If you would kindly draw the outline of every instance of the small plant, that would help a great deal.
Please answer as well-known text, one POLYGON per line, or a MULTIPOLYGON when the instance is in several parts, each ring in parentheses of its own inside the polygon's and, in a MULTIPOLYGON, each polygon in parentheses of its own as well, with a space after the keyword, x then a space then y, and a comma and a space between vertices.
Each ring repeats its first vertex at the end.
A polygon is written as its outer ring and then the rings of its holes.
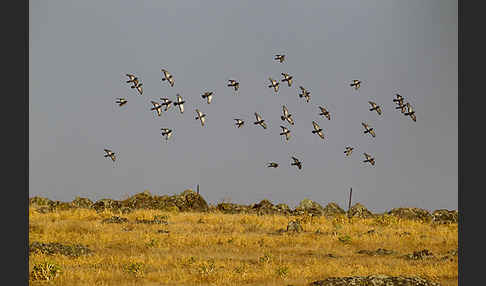
POLYGON ((286 278, 289 272, 289 268, 286 266, 280 266, 276 269, 276 273, 278 277, 282 278, 286 278))
POLYGON ((144 264, 140 262, 131 262, 133 263, 129 263, 124 266, 124 271, 128 273, 133 274, 137 277, 143 277, 144 275, 144 264))
POLYGON ((263 264, 265 263, 269 263, 272 258, 271 254, 267 253, 264 254, 264 255, 259 258, 259 262, 263 264))
POLYGON ((199 273, 202 275, 208 275, 214 272, 216 268, 213 260, 208 262, 203 262, 199 267, 199 273))
POLYGON ((343 244, 347 244, 351 243, 352 240, 350 236, 349 235, 345 235, 343 236, 342 236, 338 238, 340 242, 345 243, 343 244))
POLYGON ((61 267, 57 264, 46 261, 46 262, 39 263, 34 265, 33 270, 30 275, 31 279, 34 280, 43 280, 48 281, 52 280, 62 273, 61 267))
POLYGON ((156 239, 153 238, 149 241, 151 242, 146 243, 146 246, 150 248, 151 247, 158 247, 159 245, 159 241, 156 239))

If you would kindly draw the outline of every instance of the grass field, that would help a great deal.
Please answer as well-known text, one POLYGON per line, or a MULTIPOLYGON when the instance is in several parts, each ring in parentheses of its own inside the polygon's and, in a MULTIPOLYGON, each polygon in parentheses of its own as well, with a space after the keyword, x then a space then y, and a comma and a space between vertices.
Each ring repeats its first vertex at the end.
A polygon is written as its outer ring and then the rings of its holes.
POLYGON ((195 213, 164 212, 153 210, 137 210, 125 215, 114 214, 107 210, 100 212, 90 209, 75 209, 41 214, 32 207, 29 211, 29 241, 46 243, 55 242, 68 245, 82 244, 92 250, 90 254, 74 257, 58 254, 49 255, 41 252, 32 252, 29 257, 30 285, 46 284, 43 279, 50 278, 48 285, 306 285, 313 281, 331 277, 383 274, 393 276, 419 276, 446 285, 458 285, 458 263, 457 254, 449 254, 458 249, 458 223, 439 225, 389 217, 348 220, 344 215, 332 218, 303 216, 291 217, 280 215, 223 214, 217 212, 195 213), (299 219, 304 231, 299 233, 277 231, 287 228, 289 221, 299 219), (424 249, 428 250, 434 255, 423 259, 408 259, 404 256, 424 249), (166 216, 167 224, 136 223, 142 219, 151 220, 156 216, 166 216), (103 223, 102 221, 115 215, 127 218, 129 222, 119 223, 103 223), (390 255, 382 252, 374 255, 358 252, 362 250, 374 251, 380 248, 394 251, 390 255))

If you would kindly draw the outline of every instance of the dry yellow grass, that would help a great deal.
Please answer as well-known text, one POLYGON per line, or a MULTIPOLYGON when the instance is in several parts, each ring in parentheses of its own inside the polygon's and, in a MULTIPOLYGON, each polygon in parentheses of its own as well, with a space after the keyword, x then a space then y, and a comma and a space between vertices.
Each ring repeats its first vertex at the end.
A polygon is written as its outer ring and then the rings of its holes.
MULTIPOLYGON (((294 234, 276 234, 277 229, 286 228, 290 218, 283 216, 262 216, 243 214, 234 215, 215 213, 170 213, 151 210, 138 210, 123 216, 129 219, 129 223, 117 224, 103 224, 101 220, 115 215, 108 211, 97 213, 93 210, 79 209, 43 214, 37 213, 32 208, 29 212, 29 242, 58 242, 64 244, 83 244, 94 250, 93 254, 74 258, 60 255, 30 254, 29 273, 35 265, 47 261, 60 266, 62 273, 52 280, 49 285, 286 285, 306 285, 310 282, 330 277, 381 274, 396 276, 420 276, 445 285, 458 285, 458 261, 456 255, 448 259, 407 260, 401 256, 426 248, 438 257, 458 248, 458 224, 435 225, 406 220, 390 219, 354 219, 350 222, 344 217, 329 219, 323 217, 303 218, 304 233, 294 234), (136 217, 150 219, 157 215, 168 215, 169 225, 135 224, 136 217), (357 254, 360 249, 375 250, 379 248, 392 249, 396 254, 380 256, 357 254), (168 230, 169 234, 157 233, 160 229, 168 230), (338 258, 327 257, 329 253, 335 254, 338 258), (372 228, 376 232, 367 234, 372 228), (319 229, 321 234, 314 233, 319 229)), ((40 282, 31 281, 32 286, 40 282)))

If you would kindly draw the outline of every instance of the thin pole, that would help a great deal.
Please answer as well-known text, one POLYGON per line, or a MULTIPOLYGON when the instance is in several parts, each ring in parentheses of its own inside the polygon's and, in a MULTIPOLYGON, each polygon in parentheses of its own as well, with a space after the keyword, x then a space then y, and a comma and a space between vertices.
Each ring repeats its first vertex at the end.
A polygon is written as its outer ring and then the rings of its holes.
POLYGON ((352 194, 352 188, 350 188, 349 205, 348 203, 348 218, 350 215, 351 202, 352 194))
POLYGON ((197 193, 199 196, 199 184, 197 184, 197 193))

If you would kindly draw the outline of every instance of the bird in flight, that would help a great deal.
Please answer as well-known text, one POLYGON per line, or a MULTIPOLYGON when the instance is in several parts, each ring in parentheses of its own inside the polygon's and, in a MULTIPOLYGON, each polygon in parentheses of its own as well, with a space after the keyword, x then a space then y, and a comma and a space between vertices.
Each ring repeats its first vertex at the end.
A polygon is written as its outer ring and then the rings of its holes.
POLYGON ((361 82, 360 80, 353 80, 353 83, 350 84, 350 86, 355 88, 355 90, 359 89, 361 82))
POLYGON ((161 116, 161 113, 162 109, 161 111, 162 105, 160 103, 153 101, 151 101, 151 102, 153 106, 150 110, 155 111, 156 111, 158 116, 161 116))
POLYGON ((265 123, 263 118, 257 113, 256 112, 254 113, 257 121, 253 123, 256 125, 257 125, 257 124, 261 126, 265 129, 267 128, 267 127, 266 123, 265 123))
POLYGON ((370 101, 368 101, 372 108, 368 110, 372 111, 376 110, 379 116, 380 115, 382 114, 382 110, 381 107, 374 102, 370 101))
POLYGON ((302 162, 298 159, 295 157, 291 156, 291 157, 293 161, 293 163, 291 163, 291 166, 296 166, 299 170, 302 169, 302 162))
POLYGON ((117 103, 118 103, 120 107, 126 104, 127 102, 128 101, 124 98, 117 98, 116 104, 117 103))
POLYGON ((290 87, 292 83, 293 76, 290 75, 286 73, 281 73, 281 74, 284 78, 280 81, 285 82, 287 82, 288 86, 290 87))
POLYGON ((299 94, 300 99, 301 98, 304 97, 307 103, 308 101, 309 103, 310 97, 310 92, 302 86, 298 87, 301 89, 302 93, 299 94))
POLYGON ((321 106, 318 106, 318 108, 319 108, 321 112, 320 111, 319 115, 324 116, 329 120, 331 119, 331 117, 329 111, 325 108, 321 106))
POLYGON ((170 74, 167 70, 163 69, 161 69, 161 72, 163 72, 164 76, 162 79, 162 81, 163 81, 167 80, 172 88, 174 85, 174 79, 172 75, 173 74, 170 74))
POLYGON ((399 103, 397 107, 394 108, 396 109, 400 109, 401 111, 401 113, 405 113, 406 112, 406 108, 407 106, 403 101, 399 103))
POLYGON ((279 83, 275 80, 270 77, 269 76, 269 81, 272 83, 267 87, 272 88, 273 88, 275 92, 278 92, 279 87, 279 83))
POLYGON ((312 121, 314 129, 312 132, 313 134, 317 134, 323 139, 325 139, 322 128, 320 128, 320 126, 314 121, 312 121))
POLYGON ((194 110, 196 111, 197 115, 195 118, 196 120, 200 120, 202 126, 204 126, 205 122, 206 114, 201 113, 198 109, 194 110))
POLYGON ((136 88, 140 95, 144 94, 143 93, 143 90, 142 85, 144 85, 137 80, 139 79, 137 79, 133 82, 133 86, 132 84, 131 88, 136 88))
POLYGON ((165 140, 167 141, 171 136, 173 131, 171 130, 173 129, 165 128, 161 128, 162 132, 161 135, 164 136, 165 136, 165 140))
POLYGON ((237 91, 239 87, 239 82, 238 82, 235 80, 230 79, 228 85, 228 87, 234 87, 235 91, 237 91))
POLYGON ((135 75, 131 74, 127 74, 125 75, 129 77, 129 80, 125 82, 127 83, 131 83, 131 82, 135 84, 136 81, 138 81, 138 79, 135 75))
POLYGON ((201 95, 203 99, 207 99, 207 103, 210 104, 212 100, 213 92, 205 92, 205 93, 201 95))
POLYGON ((282 128, 282 133, 280 133, 280 135, 284 135, 285 136, 287 141, 289 140, 290 136, 290 130, 287 128, 283 126, 279 126, 282 128))
POLYGON ((267 167, 277 168, 279 166, 278 163, 273 162, 269 162, 267 165, 267 167))
POLYGON ((414 122, 416 121, 416 117, 415 112, 409 102, 408 104, 407 102, 406 106, 408 110, 406 113, 403 114, 406 116, 410 116, 411 118, 414 122))
POLYGON ((162 101, 161 105, 164 106, 165 106, 165 111, 167 111, 170 106, 171 106, 172 102, 170 99, 166 98, 160 98, 162 101))
POLYGON ((347 155, 345 156, 350 156, 354 148, 349 146, 346 146, 346 150, 343 152, 347 155))
POLYGON ((375 128, 370 128, 369 125, 363 122, 362 121, 362 125, 365 129, 364 133, 366 134, 367 133, 371 134, 373 138, 374 137, 376 136, 374 129, 375 128))
POLYGON ((403 103, 404 99, 400 94, 396 94, 396 99, 392 99, 394 100, 392 101, 400 105, 403 103))
POLYGON ((184 111, 184 107, 183 105, 185 102, 179 94, 177 94, 176 99, 175 103, 174 101, 174 106, 178 106, 181 113, 185 112, 184 111))
POLYGON ((237 127, 238 128, 239 128, 244 125, 244 121, 240 119, 233 119, 237 122, 235 123, 237 127))
POLYGON ((291 114, 289 112, 286 106, 284 104, 283 106, 283 115, 281 116, 281 120, 284 121, 286 120, 290 123, 288 124, 294 125, 294 121, 291 114))
POLYGON ((363 153, 366 158, 367 159, 362 162, 368 162, 372 165, 374 166, 375 164, 375 158, 374 158, 370 155, 366 153, 363 153))
POLYGON ((285 60, 285 55, 283 54, 281 55, 275 55, 274 60, 280 61, 280 63, 283 63, 285 60))
POLYGON ((104 155, 105 159, 106 157, 110 157, 114 163, 116 159, 116 157, 115 153, 108 149, 104 149, 104 150, 106 154, 104 155))

